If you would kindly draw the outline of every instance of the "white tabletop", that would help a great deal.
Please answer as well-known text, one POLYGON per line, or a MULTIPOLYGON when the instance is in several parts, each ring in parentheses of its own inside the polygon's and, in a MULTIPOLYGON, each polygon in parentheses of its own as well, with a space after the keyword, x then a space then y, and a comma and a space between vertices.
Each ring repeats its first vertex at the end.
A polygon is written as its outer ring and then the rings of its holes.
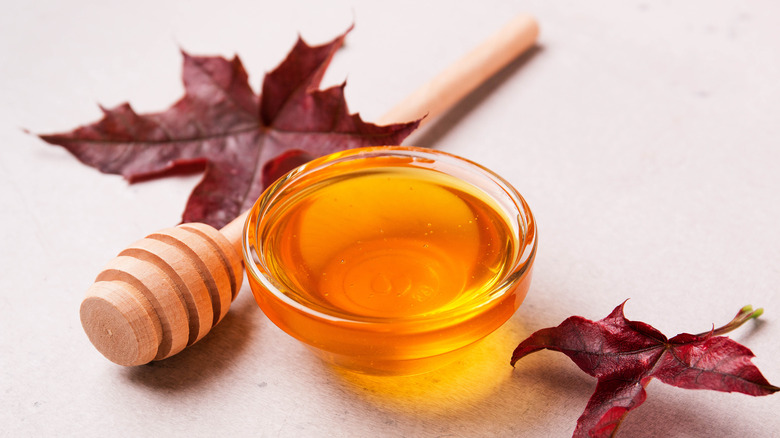
MULTIPOLYGON (((2 239, 0 290, 0 436, 422 436, 569 436, 596 383, 561 354, 543 351, 523 359, 513 370, 508 363, 513 347, 532 332, 576 314, 599 320, 627 297, 626 317, 648 322, 667 334, 697 333, 727 322, 745 303, 766 308, 765 316, 729 335, 756 353, 755 363, 771 383, 780 384, 780 294, 780 50, 779 3, 766 1, 625 2, 455 1, 325 2, 180 1, 90 2, 8 2, 0 16, 0 180, 2 239), (66 131, 100 118, 99 104, 110 107, 129 100, 139 112, 161 111, 181 96, 179 49, 196 54, 241 55, 254 88, 290 49, 299 31, 310 43, 323 43, 356 24, 325 78, 326 86, 346 81, 349 106, 371 121, 520 12, 535 14, 542 26, 538 47, 447 114, 405 142, 449 151, 478 161, 507 178, 526 197, 539 222, 540 240, 533 284, 524 304, 510 321, 463 360, 422 377, 362 378, 330 368, 270 323, 255 304, 246 282, 229 315, 205 339, 169 360, 127 369, 105 360, 91 345, 80 327, 77 308, 99 268, 125 246, 150 232, 176 224, 197 175, 129 185, 118 176, 103 175, 24 131, 46 133, 66 131)), ((684 390, 652 381, 647 401, 622 424, 622 436, 773 436, 780 430, 780 398, 684 390)))

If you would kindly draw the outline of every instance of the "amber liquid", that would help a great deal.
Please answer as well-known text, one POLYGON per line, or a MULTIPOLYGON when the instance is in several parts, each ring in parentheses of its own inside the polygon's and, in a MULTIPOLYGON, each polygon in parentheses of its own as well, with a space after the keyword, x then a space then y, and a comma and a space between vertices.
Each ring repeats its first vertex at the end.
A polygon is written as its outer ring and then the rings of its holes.
POLYGON ((314 303, 330 312, 357 317, 401 318, 440 312, 483 293, 503 274, 515 243, 505 219, 487 202, 464 189, 461 182, 445 175, 423 169, 400 167, 389 167, 338 175, 320 181, 313 187, 304 188, 306 200, 295 204, 276 219, 277 226, 269 231, 265 257, 276 270, 274 274, 300 293, 299 300, 314 303))
MULTIPOLYGON (((347 166, 338 166, 332 173, 303 181, 272 209, 273 219, 259 234, 264 241, 263 257, 272 277, 283 283, 290 298, 322 313, 336 317, 332 323, 326 318, 311 324, 298 316, 288 315, 271 304, 263 308, 278 325, 291 327, 293 332, 311 332, 313 336, 295 335, 310 344, 340 357, 353 355, 369 363, 399 360, 410 360, 442 354, 452 347, 441 340, 449 322, 434 317, 473 303, 484 303, 484 298, 511 267, 518 238, 493 200, 477 189, 456 178, 430 169, 401 165, 366 168, 358 162, 347 166), (393 334, 393 322, 429 318, 442 326, 414 329, 420 333, 393 334), (360 326, 342 324, 340 318, 368 322, 387 321, 386 329, 366 328, 374 333, 360 333, 360 326)), ((465 323, 454 336, 459 347, 486 335, 465 323)), ((520 305, 510 298, 507 305, 497 307, 499 325, 520 305)))

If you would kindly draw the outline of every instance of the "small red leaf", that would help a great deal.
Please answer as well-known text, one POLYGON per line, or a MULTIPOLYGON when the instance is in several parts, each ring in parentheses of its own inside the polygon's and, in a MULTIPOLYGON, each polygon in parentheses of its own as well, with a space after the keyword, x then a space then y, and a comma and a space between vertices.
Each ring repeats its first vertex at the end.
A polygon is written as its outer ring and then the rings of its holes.
MULTIPOLYGON (((645 387, 653 377, 665 383, 687 389, 709 389, 727 392, 739 392, 755 396, 772 394, 780 389, 770 384, 752 363, 753 353, 747 348, 728 338, 709 333, 700 335, 681 334, 670 339, 646 323, 627 320, 623 313, 623 303, 604 319, 594 322, 578 316, 568 318, 557 327, 541 329, 519 344, 512 356, 511 363, 513 367, 519 359, 538 350, 547 349, 564 353, 587 374, 598 378, 597 386, 577 424, 574 437, 611 437, 626 414, 643 403, 646 397, 645 387)), ((717 331, 722 334, 761 314, 747 307, 739 312, 732 322, 717 331)))
POLYGON ((40 136, 47 142, 64 147, 84 163, 106 173, 120 174, 131 182, 201 169, 205 169, 203 178, 190 195, 183 217, 184 222, 205 222, 219 228, 250 207, 268 184, 297 163, 333 152, 363 146, 399 144, 418 126, 419 121, 382 126, 365 123, 358 115, 349 113, 344 96, 344 84, 321 91, 317 88, 334 54, 342 45, 348 31, 326 44, 312 47, 299 39, 284 61, 264 78, 260 97, 254 93, 248 83, 248 76, 238 56, 230 60, 219 57, 192 56, 183 52, 183 79, 185 95, 167 110, 160 113, 139 115, 127 103, 104 111, 104 117, 99 121, 66 133, 40 136))

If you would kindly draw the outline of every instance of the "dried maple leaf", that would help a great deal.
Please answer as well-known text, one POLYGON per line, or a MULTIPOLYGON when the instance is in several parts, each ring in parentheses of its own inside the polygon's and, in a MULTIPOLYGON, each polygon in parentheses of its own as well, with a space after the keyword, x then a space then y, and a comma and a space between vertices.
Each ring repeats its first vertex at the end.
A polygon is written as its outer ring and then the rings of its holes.
POLYGON ((750 361, 754 355, 749 349, 726 337, 716 336, 732 330, 748 320, 762 314, 761 309, 754 311, 749 305, 740 310, 730 323, 718 329, 695 335, 684 333, 669 339, 656 329, 642 322, 626 320, 623 313, 624 302, 605 318, 596 322, 577 316, 568 318, 558 326, 539 330, 518 345, 511 358, 512 367, 521 358, 538 350, 547 349, 564 353, 584 371, 590 375, 598 378, 597 386, 576 426, 574 437, 611 437, 627 413, 644 402, 646 395, 645 387, 653 377, 667 384, 688 389, 709 389, 727 392, 739 392, 755 396, 772 394, 780 389, 770 384, 750 361))
POLYGON ((360 146, 398 144, 416 128, 420 121, 382 126, 366 123, 356 114, 349 114, 344 96, 344 84, 320 91, 319 84, 334 53, 343 43, 347 31, 327 44, 311 47, 300 38, 284 61, 264 78, 260 96, 256 95, 248 84, 248 77, 238 57, 232 58, 191 56, 183 52, 183 79, 185 95, 169 109, 160 113, 139 115, 126 103, 112 109, 103 109, 104 116, 100 121, 65 133, 39 136, 46 142, 62 146, 84 163, 106 173, 121 174, 131 182, 205 168, 203 177, 190 196, 182 218, 184 222, 198 221, 221 227, 252 205, 267 184, 296 165, 325 154, 360 146))

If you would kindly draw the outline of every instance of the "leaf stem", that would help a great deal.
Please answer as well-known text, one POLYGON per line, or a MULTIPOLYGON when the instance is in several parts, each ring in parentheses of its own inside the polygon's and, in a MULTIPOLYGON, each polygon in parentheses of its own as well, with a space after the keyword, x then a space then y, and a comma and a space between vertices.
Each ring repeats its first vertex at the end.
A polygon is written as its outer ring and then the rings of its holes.
POLYGON ((752 305, 746 305, 740 309, 732 320, 725 325, 711 331, 698 334, 697 336, 704 336, 710 334, 714 336, 717 336, 728 333, 744 324, 746 322, 751 319, 757 318, 763 314, 763 308, 753 310, 752 305))

